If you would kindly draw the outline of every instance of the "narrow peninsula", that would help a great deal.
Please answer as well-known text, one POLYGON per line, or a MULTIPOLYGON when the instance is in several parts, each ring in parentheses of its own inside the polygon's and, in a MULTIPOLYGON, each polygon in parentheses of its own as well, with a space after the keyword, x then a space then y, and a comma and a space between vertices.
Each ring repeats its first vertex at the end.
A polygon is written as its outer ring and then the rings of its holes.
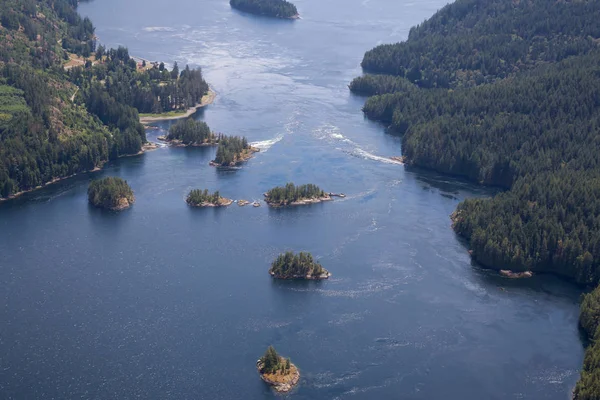
POLYGON ((271 345, 269 347, 263 356, 257 361, 256 365, 262 380, 273 387, 278 392, 287 393, 299 382, 300 376, 298 368, 291 362, 289 358, 282 358, 271 345))
POLYGON ((276 187, 271 189, 266 193, 264 195, 266 203, 271 207, 293 206, 317 203, 324 201, 332 201, 332 196, 328 193, 324 192, 321 188, 313 184, 308 184, 296 186, 292 183, 288 183, 283 187, 276 187))
POLYGON ((280 254, 272 264, 269 273, 274 279, 291 279, 314 280, 318 280, 327 279, 331 276, 330 272, 323 268, 321 264, 315 261, 310 253, 302 252, 295 254, 292 252, 287 252, 283 254, 280 254))
POLYGON ((210 162, 210 165, 221 167, 231 167, 236 166, 250 159, 254 153, 259 151, 259 149, 251 146, 245 137, 231 136, 221 136, 218 141, 219 146, 218 146, 215 159, 210 162))
POLYGON ((166 142, 174 146, 178 146, 182 147, 189 146, 213 146, 218 144, 222 136, 223 135, 213 133, 207 124, 202 121, 195 121, 191 119, 184 120, 181 120, 170 127, 167 135, 158 137, 159 140, 166 142))
POLYGON ((298 19, 299 15, 295 5, 285 0, 230 0, 231 7, 247 13, 275 18, 288 19, 298 19))
POLYGON ((221 197, 219 191, 215 191, 214 193, 210 193, 207 189, 202 190, 200 189, 195 189, 190 191, 186 199, 187 204, 193 207, 222 207, 231 205, 233 202, 233 200, 221 197))
POLYGON ((133 191, 126 181, 117 177, 106 177, 102 179, 93 180, 88 187, 88 199, 89 203, 96 207, 115 211, 119 211, 128 208, 134 203, 135 199, 133 191))

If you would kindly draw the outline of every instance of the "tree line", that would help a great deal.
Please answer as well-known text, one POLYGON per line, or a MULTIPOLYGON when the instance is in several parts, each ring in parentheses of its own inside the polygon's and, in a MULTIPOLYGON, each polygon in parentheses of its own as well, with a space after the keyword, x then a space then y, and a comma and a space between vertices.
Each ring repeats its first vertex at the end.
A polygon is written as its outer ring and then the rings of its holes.
POLYGON ((220 137, 215 159, 213 163, 223 166, 231 166, 243 161, 244 155, 251 148, 246 138, 237 136, 223 136, 220 137))
POLYGON ((222 138, 222 135, 215 135, 204 121, 195 121, 191 119, 180 120, 170 127, 168 134, 166 137, 167 141, 179 141, 183 144, 188 145, 196 145, 216 143, 222 138))
POLYGON ((317 186, 313 184, 305 184, 297 186, 292 183, 287 183, 285 186, 272 188, 267 192, 265 196, 269 204, 286 205, 299 200, 320 198, 325 196, 325 192, 317 186))
POLYGON ((472 86, 490 82, 548 62, 556 62, 577 54, 584 54, 596 48, 595 39, 600 36, 600 26, 596 23, 598 10, 595 2, 555 2, 551 0, 514 1, 494 0, 460 0, 443 8, 427 21, 411 29, 407 42, 380 45, 366 53, 361 64, 366 71, 403 77, 424 88, 472 86))
POLYGON ((77 0, 4 0, 0 5, 0 197, 6 197, 22 191, 30 190, 53 180, 99 167, 107 161, 125 155, 138 153, 146 141, 145 130, 139 122, 139 112, 164 112, 185 109, 200 102, 208 87, 199 69, 184 68, 181 72, 176 63, 170 71, 161 63, 150 66, 139 66, 124 47, 113 49, 97 46, 92 23, 88 18, 81 18, 76 10, 77 0), (71 54, 85 57, 92 55, 83 66, 65 70, 63 63, 71 54))
POLYGON ((279 18, 290 18, 298 15, 298 13, 295 5, 285 0, 230 0, 231 7, 238 9, 242 11, 254 14, 274 17, 279 18))
POLYGON ((276 351, 273 346, 269 346, 264 355, 259 360, 262 366, 261 370, 260 372, 264 374, 274 374, 279 373, 283 375, 289 373, 291 368, 291 362, 289 358, 285 359, 279 355, 276 351))
MULTIPOLYGON (((366 71, 385 75, 364 75, 350 83, 350 89, 357 94, 369 95, 363 110, 367 117, 389 124, 390 131, 402 136, 403 155, 410 164, 464 177, 474 182, 498 186, 507 190, 489 199, 469 199, 460 204, 452 218, 455 232, 468 239, 474 260, 485 266, 497 269, 528 270, 554 273, 584 284, 597 285, 600 281, 600 157, 597 151, 600 131, 600 81, 597 70, 600 58, 594 39, 600 34, 600 26, 595 22, 600 6, 594 2, 556 2, 545 0, 522 2, 457 0, 411 31, 407 42, 379 46, 365 54, 362 65, 366 71)), ((574 393, 577 400, 600 398, 600 347, 594 344, 587 349, 584 370, 574 393)), ((582 305, 582 326, 600 315, 588 296, 582 305)), ((585 328, 593 342, 595 329, 585 328)))
POLYGON ((194 189, 189 192, 186 198, 186 203, 190 205, 197 206, 206 203, 218 205, 220 202, 221 197, 219 191, 215 191, 214 193, 210 193, 207 189, 202 190, 200 189, 194 189))
POLYGON ((280 254, 273 262, 268 272, 277 279, 293 279, 309 277, 309 276, 318 277, 327 273, 320 263, 314 260, 312 254, 305 252, 299 252, 297 255, 292 252, 285 252, 284 254, 280 254))
POLYGON ((121 206, 123 199, 127 200, 127 206, 135 201, 134 194, 131 188, 124 179, 116 177, 105 177, 105 178, 93 180, 89 185, 88 190, 88 202, 96 207, 111 209, 117 209, 121 206))

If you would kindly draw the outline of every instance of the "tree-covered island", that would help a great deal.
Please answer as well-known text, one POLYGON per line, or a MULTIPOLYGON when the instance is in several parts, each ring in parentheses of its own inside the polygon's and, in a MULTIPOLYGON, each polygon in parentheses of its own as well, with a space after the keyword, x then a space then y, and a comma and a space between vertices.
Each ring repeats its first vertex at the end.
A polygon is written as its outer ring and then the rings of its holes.
POLYGON ((314 260, 310 253, 302 252, 295 254, 292 252, 285 252, 287 253, 280 254, 275 261, 273 261, 269 270, 269 274, 276 279, 294 279, 317 280, 327 279, 331 276, 330 272, 323 268, 321 264, 314 260))
POLYGON ((292 363, 289 358, 282 358, 271 345, 269 347, 263 356, 258 360, 256 365, 262 380, 272 386, 276 391, 285 393, 290 391, 299 381, 300 375, 298 368, 292 363))
POLYGON ((202 190, 200 189, 195 189, 190 191, 186 199, 187 204, 193 207, 219 207, 228 206, 233 203, 233 200, 221 197, 219 191, 215 191, 214 193, 210 193, 207 189, 202 190))
POLYGON ((179 146, 206 146, 217 145, 222 135, 217 135, 211 131, 208 125, 202 121, 195 121, 192 119, 186 119, 184 120, 180 120, 169 128, 168 134, 164 136, 159 136, 158 139, 166 142, 172 145, 179 146))
POLYGON ((285 0, 230 0, 231 7, 246 12, 253 14, 277 18, 290 19, 295 19, 299 18, 299 15, 295 5, 285 0))
POLYGON ((88 199, 89 203, 96 207, 117 211, 123 210, 131 206, 135 200, 134 194, 131 188, 124 179, 116 177, 105 177, 105 178, 94 180, 89 184, 88 191, 88 199))
POLYGON ((273 207, 292 206, 310 204, 332 200, 331 195, 325 192, 320 188, 313 184, 307 184, 296 186, 292 183, 288 183, 283 187, 274 187, 264 194, 265 201, 268 205, 273 207))
POLYGON ((259 151, 259 149, 251 146, 245 137, 231 136, 221 136, 218 141, 219 146, 218 146, 215 159, 210 162, 210 166, 230 167, 238 165, 250 159, 254 153, 259 151))

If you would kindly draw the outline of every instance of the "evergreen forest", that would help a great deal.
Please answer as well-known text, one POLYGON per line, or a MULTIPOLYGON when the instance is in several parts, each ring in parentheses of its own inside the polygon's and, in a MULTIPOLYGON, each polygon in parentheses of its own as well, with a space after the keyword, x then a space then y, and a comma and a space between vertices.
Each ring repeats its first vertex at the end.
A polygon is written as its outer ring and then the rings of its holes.
POLYGON ((283 254, 280 254, 270 267, 269 272, 273 277, 280 279, 303 279, 309 277, 314 278, 329 273, 318 262, 314 260, 311 254, 306 252, 302 252, 295 254, 292 252, 287 252, 283 254))
POLYGON ((219 166, 233 166, 247 159, 252 149, 245 137, 231 136, 225 136, 223 135, 219 137, 218 143, 219 143, 217 150, 215 159, 213 163, 219 166))
POLYGON ((192 145, 215 144, 220 140, 220 135, 219 137, 213 133, 205 122, 201 121, 195 121, 191 119, 180 120, 170 127, 166 140, 169 141, 178 141, 185 145, 192 145))
POLYGON ((202 190, 200 189, 195 189, 190 191, 186 198, 186 204, 194 206, 199 206, 203 204, 208 204, 219 205, 221 198, 219 191, 215 191, 214 193, 210 193, 207 189, 202 190))
POLYGON ((280 18, 292 18, 297 17, 298 13, 295 5, 285 0, 230 0, 231 7, 246 12, 258 15, 280 18))
POLYGON ((123 200, 127 200, 124 205, 128 206, 135 201, 134 195, 132 190, 125 180, 117 177, 105 177, 105 178, 93 180, 89 185, 88 190, 88 199, 89 203, 96 207, 108 209, 117 209, 122 208, 123 200))
MULTIPOLYGON (((391 132, 402 136, 403 156, 408 164, 462 177, 474 182, 501 187, 504 191, 490 199, 469 199, 460 204, 452 217, 454 230, 468 240, 474 260, 489 268, 554 273, 587 286, 600 283, 600 146, 600 52, 596 43, 600 35, 599 2, 555 2, 548 0, 513 2, 501 0, 459 0, 442 9, 427 21, 412 29, 406 42, 378 46, 365 54, 362 64, 366 74, 351 81, 350 88, 356 94, 369 96, 363 110, 368 118, 385 123, 391 132)), ((582 377, 575 391, 575 399, 600 399, 599 347, 592 345, 588 349, 582 377)), ((582 324, 593 342, 596 333, 587 321, 600 318, 598 307, 592 307, 595 292, 582 303, 582 324)))
POLYGON ((264 355, 259 360, 262 366, 261 370, 260 372, 264 374, 275 374, 279 372, 281 375, 289 373, 291 369, 291 362, 289 358, 285 359, 279 355, 276 351, 273 346, 269 346, 264 355))
POLYGON ((0 3, 0 198, 5 198, 20 192, 31 190, 55 180, 100 167, 107 161, 123 155, 138 154, 146 140, 145 131, 139 120, 139 112, 159 113, 185 109, 199 102, 209 89, 200 71, 187 67, 180 72, 176 63, 170 72, 162 63, 150 65, 140 64, 130 57, 126 48, 107 49, 97 43, 94 26, 88 18, 81 18, 77 12, 77 0, 5 0, 0 3))
POLYGON ((287 183, 285 186, 272 188, 265 194, 266 200, 270 205, 288 205, 293 202, 310 199, 321 198, 326 196, 326 193, 319 187, 313 184, 307 184, 296 186, 292 183, 287 183))

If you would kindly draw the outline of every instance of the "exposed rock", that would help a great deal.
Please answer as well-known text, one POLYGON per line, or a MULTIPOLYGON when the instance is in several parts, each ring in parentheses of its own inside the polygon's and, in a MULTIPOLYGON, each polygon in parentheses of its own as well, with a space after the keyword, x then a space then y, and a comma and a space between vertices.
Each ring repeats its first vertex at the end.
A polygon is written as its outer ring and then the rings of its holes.
POLYGON ((514 279, 521 278, 531 278, 534 274, 530 271, 518 272, 514 272, 510 270, 500 270, 499 273, 503 276, 514 279))
POLYGON ((286 375, 262 373, 263 365, 260 359, 257 362, 257 368, 262 380, 273 387, 276 391, 282 393, 286 393, 290 391, 294 386, 298 384, 300 378, 300 374, 298 368, 292 363, 289 365, 291 366, 290 371, 286 375))

